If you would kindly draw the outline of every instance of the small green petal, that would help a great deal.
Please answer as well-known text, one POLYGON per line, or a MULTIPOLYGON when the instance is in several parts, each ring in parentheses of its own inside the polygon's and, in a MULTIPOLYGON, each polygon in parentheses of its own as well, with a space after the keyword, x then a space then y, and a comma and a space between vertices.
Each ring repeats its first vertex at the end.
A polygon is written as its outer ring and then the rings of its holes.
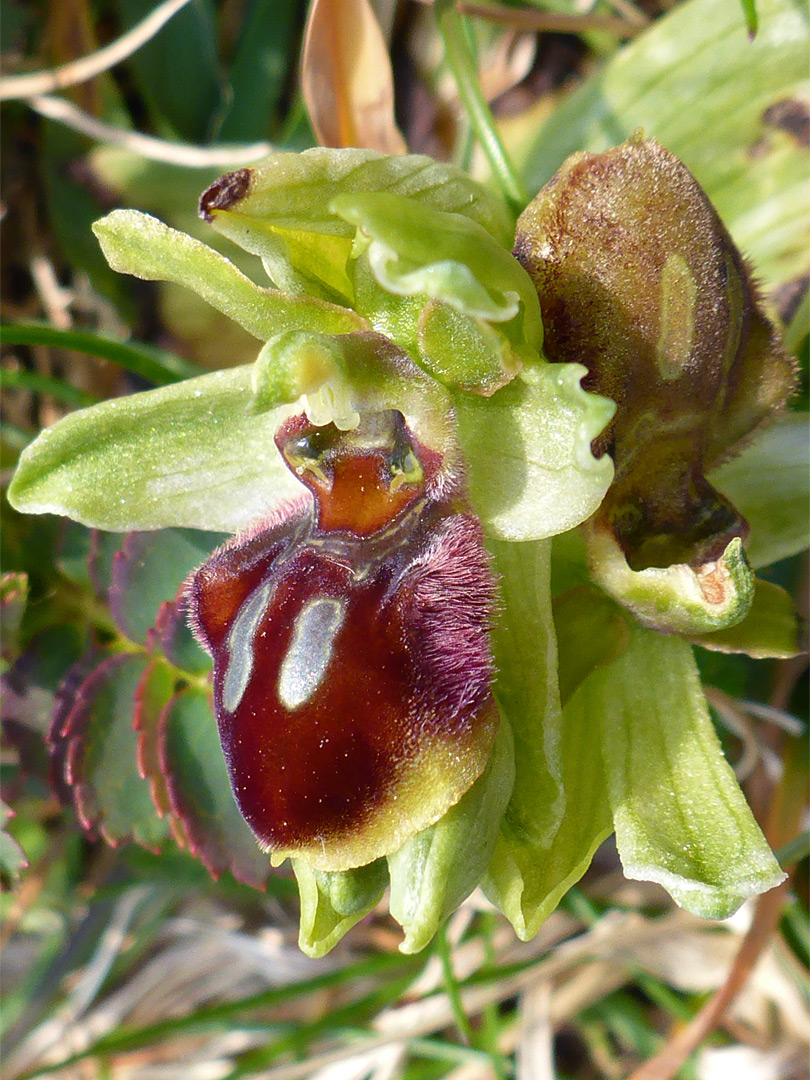
POLYGON ((301 909, 299 935, 299 946, 306 955, 316 959, 324 956, 341 940, 350 929, 374 908, 384 893, 387 882, 386 862, 382 859, 354 870, 332 872, 315 870, 306 862, 292 859, 292 867, 298 883, 301 909))
POLYGON ((593 580, 611 596, 629 610, 642 625, 667 633, 694 635, 730 627, 744 619, 752 605, 754 594, 754 576, 745 556, 742 540, 734 538, 716 562, 709 562, 696 569, 686 564, 632 571, 613 534, 591 522, 586 528, 589 564, 593 580))
POLYGON ((522 360, 505 334, 484 320, 461 312, 446 302, 430 300, 421 311, 418 322, 418 357, 420 365, 435 379, 448 387, 488 396, 510 381, 522 368, 522 360))
POLYGON ((223 256, 199 241, 162 223, 149 215, 132 210, 116 210, 94 224, 93 228, 112 269, 148 280, 169 281, 186 287, 262 341, 285 330, 306 329, 328 333, 345 333, 363 328, 366 322, 350 310, 309 297, 292 296, 256 285, 223 256))
POLYGON ((460 440, 467 464, 471 502, 490 536, 512 541, 534 540, 560 533, 582 522, 597 510, 613 478, 613 463, 609 457, 594 458, 589 446, 613 415, 615 406, 609 400, 583 391, 579 383, 586 370, 580 365, 542 364, 525 369, 511 382, 488 398, 458 392, 453 396, 460 440))
POLYGON ((416 834, 399 850, 388 858, 391 887, 390 912, 405 930, 405 938, 399 948, 404 954, 416 953, 428 944, 444 921, 476 887, 487 869, 499 829, 501 818, 511 795, 514 778, 514 746, 509 725, 502 721, 487 769, 460 800, 434 825, 416 834))
POLYGON ((206 375, 151 391, 111 400, 71 414, 45 430, 23 453, 8 492, 9 501, 21 512, 62 514, 88 526, 115 531, 146 530, 176 526, 227 532, 238 530, 285 499, 299 494, 303 490, 284 464, 273 440, 281 417, 275 412, 249 416, 252 365, 206 375))
POLYGON ((386 191, 353 195, 339 195, 332 200, 331 209, 358 229, 358 252, 367 249, 372 272, 382 287, 399 296, 423 294, 449 304, 465 314, 502 323, 515 318, 522 312, 523 330, 528 345, 538 351, 542 344, 542 325, 536 292, 530 278, 508 251, 494 240, 485 228, 461 214, 447 213, 386 191))
POLYGON ((658 882, 686 909, 702 917, 721 919, 730 916, 745 899, 773 888, 785 879, 746 802, 732 770, 725 759, 711 721, 690 647, 676 638, 640 629, 634 632, 630 646, 616 662, 591 674, 578 693, 591 717, 600 717, 602 751, 619 852, 627 877, 658 882))

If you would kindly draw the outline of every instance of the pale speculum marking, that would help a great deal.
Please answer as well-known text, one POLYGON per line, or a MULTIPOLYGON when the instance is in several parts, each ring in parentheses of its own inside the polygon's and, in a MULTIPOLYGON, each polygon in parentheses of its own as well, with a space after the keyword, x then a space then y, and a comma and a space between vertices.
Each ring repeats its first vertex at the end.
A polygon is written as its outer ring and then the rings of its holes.
POLYGON ((325 675, 331 659, 335 638, 345 616, 345 602, 339 599, 323 597, 312 601, 303 608, 296 618, 291 642, 281 666, 278 687, 279 699, 286 708, 293 710, 306 703, 318 689, 325 675))
POLYGON ((247 688, 253 668, 254 656, 254 641, 257 628, 265 611, 273 586, 273 582, 268 582, 256 590, 243 604, 235 618, 228 636, 227 647, 227 665, 223 681, 222 698, 222 705, 227 712, 232 713, 236 710, 247 688))

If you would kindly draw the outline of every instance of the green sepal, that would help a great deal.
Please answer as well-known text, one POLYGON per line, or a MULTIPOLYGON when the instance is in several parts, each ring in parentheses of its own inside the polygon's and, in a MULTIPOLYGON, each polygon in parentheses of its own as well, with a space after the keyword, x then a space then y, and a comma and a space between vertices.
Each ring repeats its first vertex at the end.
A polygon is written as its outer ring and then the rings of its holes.
POLYGON ((319 426, 332 422, 343 431, 357 427, 361 412, 399 410, 417 438, 425 444, 445 454, 454 452, 455 440, 450 417, 451 401, 446 391, 414 365, 408 356, 382 335, 372 332, 341 335, 324 335, 309 333, 282 334, 265 344, 254 366, 252 410, 256 414, 301 399, 311 422, 319 426))
POLYGON ((787 658, 799 655, 806 650, 805 636, 796 607, 790 595, 779 586, 756 578, 753 603, 746 617, 740 622, 726 629, 689 637, 692 643, 714 651, 729 653, 743 653, 754 658, 787 658))
POLYGON ((754 598, 754 576, 748 563, 741 538, 732 539, 719 559, 696 568, 684 563, 633 572, 612 533, 592 522, 585 527, 591 577, 604 591, 629 610, 640 624, 662 632, 686 635, 702 634, 734 625, 746 617, 754 598))
POLYGON ((400 849, 387 857, 391 886, 390 911, 406 932, 399 951, 408 954, 419 952, 428 944, 445 920, 476 887, 487 869, 499 829, 501 818, 511 795, 514 778, 514 747, 509 724, 502 720, 487 768, 460 800, 434 825, 416 834, 400 849))
POLYGON ((114 531, 149 530, 175 526, 226 532, 236 531, 303 490, 283 463, 272 439, 281 420, 277 412, 250 415, 252 365, 214 373, 150 391, 108 401, 71 414, 44 430, 23 453, 8 492, 9 501, 21 512, 62 514, 91 527, 114 531))
POLYGON ((471 501, 487 532, 495 538, 513 541, 535 540, 560 533, 582 522, 597 510, 613 477, 613 463, 607 454, 596 460, 591 453, 591 442, 611 419, 616 407, 608 399, 585 392, 579 384, 586 371, 581 365, 541 364, 525 368, 515 379, 488 398, 458 392, 453 395, 459 439, 468 467, 468 482, 471 501))
POLYGON ((619 605, 590 584, 577 585, 554 597, 552 605, 558 652, 558 673, 561 703, 565 705, 578 687, 593 670, 617 659, 630 642, 630 628, 619 605))
POLYGON ((201 198, 200 212, 218 231, 247 250, 260 256, 272 281, 281 288, 350 303, 353 291, 346 271, 355 229, 331 210, 331 201, 336 195, 388 191, 442 211, 464 214, 487 230, 503 248, 510 248, 514 233, 513 222, 503 202, 457 168, 420 155, 383 155, 370 150, 315 148, 299 154, 276 152, 254 168, 241 169, 215 182, 201 198))
POLYGON ((720 919, 730 916, 744 900, 777 886, 785 877, 755 821, 714 730, 690 646, 675 637, 635 629, 628 649, 612 664, 594 671, 572 700, 580 699, 591 719, 599 717, 603 760, 619 853, 627 877, 660 883, 680 906, 702 917, 720 919))
POLYGON ((260 340, 265 340, 283 331, 307 329, 325 333, 345 333, 366 327, 365 321, 353 311, 312 297, 288 295, 275 289, 262 288, 254 283, 223 256, 198 240, 168 226, 154 217, 134 210, 116 210, 94 224, 93 229, 112 269, 148 280, 169 281, 188 288, 260 340))
POLYGON ((308 956, 315 959, 323 957, 340 941, 351 928, 374 908, 384 893, 387 883, 387 868, 384 858, 353 870, 331 872, 316 870, 304 860, 290 860, 299 888, 300 906, 299 947, 308 956))
POLYGON ((494 632, 495 655, 499 673, 495 691, 514 734, 516 782, 482 887, 488 896, 505 914, 522 940, 530 939, 567 890, 586 870, 597 846, 612 831, 598 743, 593 736, 593 717, 574 707, 574 701, 561 713, 556 673, 557 658, 549 586, 550 542, 516 544, 493 542, 489 544, 502 585, 503 616, 494 632))
POLYGON ((747 546, 747 554, 753 568, 759 568, 796 554, 810 546, 810 471, 808 467, 808 431, 810 427, 810 415, 805 412, 788 412, 756 436, 755 440, 736 457, 714 470, 710 475, 711 482, 733 502, 752 527, 747 546))

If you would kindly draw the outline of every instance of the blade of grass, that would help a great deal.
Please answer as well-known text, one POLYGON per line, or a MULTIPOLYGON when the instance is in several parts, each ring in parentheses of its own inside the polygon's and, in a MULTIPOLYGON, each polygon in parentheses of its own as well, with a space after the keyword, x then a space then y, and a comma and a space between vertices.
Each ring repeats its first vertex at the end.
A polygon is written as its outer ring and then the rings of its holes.
POLYGON ((481 90, 475 60, 469 46, 464 19, 455 8, 455 0, 436 0, 435 10, 438 29, 443 42, 446 60, 456 82, 460 98, 496 180, 500 184, 503 194, 515 212, 519 213, 528 202, 528 196, 498 134, 492 114, 481 90))
POLYGON ((32 321, 0 325, 0 343, 8 345, 43 345, 85 353, 114 363, 158 386, 165 385, 204 373, 201 367, 173 354, 147 345, 125 343, 105 335, 87 331, 61 330, 44 323, 32 321))
POLYGON ((288 1003, 294 999, 358 979, 390 972, 394 976, 399 973, 410 980, 424 963, 424 958, 385 954, 371 957, 349 966, 321 973, 310 979, 269 989, 241 999, 199 1009, 190 1016, 178 1017, 138 1027, 122 1025, 113 1032, 106 1034, 82 1050, 58 1062, 40 1066, 19 1076, 16 1080, 31 1080, 35 1077, 60 1071, 86 1059, 134 1050, 151 1045, 165 1038, 174 1039, 183 1034, 231 1030, 243 1013, 288 1003))
POLYGON ((5 389, 22 389, 29 390, 35 393, 47 394, 69 405, 80 407, 91 405, 99 400, 96 396, 53 377, 30 371, 7 371, 2 372, 2 382, 5 389))

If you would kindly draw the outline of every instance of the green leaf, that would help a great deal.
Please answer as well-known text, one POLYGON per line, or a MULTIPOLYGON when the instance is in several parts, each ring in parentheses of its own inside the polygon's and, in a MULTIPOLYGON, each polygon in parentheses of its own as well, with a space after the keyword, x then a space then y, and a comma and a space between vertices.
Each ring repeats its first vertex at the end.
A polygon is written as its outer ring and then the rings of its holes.
POLYGON ((46 430, 24 451, 8 493, 10 503, 23 512, 62 514, 87 525, 114 531, 148 530, 176 526, 231 533, 303 490, 284 464, 272 440, 280 418, 273 412, 257 416, 247 414, 251 396, 251 366, 244 366, 104 403, 69 415, 46 430))
POLYGON ((627 877, 659 882, 681 906, 702 917, 721 919, 730 916, 746 898, 770 890, 785 878, 752 815, 733 772, 725 760, 710 717, 690 647, 674 637, 636 629, 628 649, 612 665, 594 671, 577 693, 591 717, 600 717, 602 751, 619 852, 627 877))
POLYGON ((681 3, 617 53, 611 61, 570 96, 538 127, 535 115, 525 127, 521 145, 512 149, 531 192, 546 183, 570 154, 583 149, 600 152, 628 138, 639 126, 683 161, 707 193, 740 248, 752 259, 757 276, 769 289, 806 272, 810 232, 810 188, 806 181, 806 154, 800 140, 780 119, 781 111, 805 99, 809 19, 806 6, 789 0, 757 0, 760 30, 752 43, 736 4, 702 0, 681 3))
POLYGON ((211 702, 206 692, 191 688, 180 692, 168 705, 161 719, 160 764, 165 777, 173 814, 181 824, 189 850, 203 861, 214 879, 227 869, 240 881, 262 889, 270 872, 269 856, 263 853, 240 812, 233 797, 211 702))
MULTIPOLYGON (((177 13, 154 37, 139 48, 127 62, 134 73, 137 86, 147 102, 155 124, 164 135, 171 135, 193 142, 207 141, 221 101, 221 83, 217 50, 216 10, 213 0, 197 0, 177 13)), ((126 28, 131 27, 147 16, 154 8, 153 0, 116 0, 126 28)))
POLYGON ((749 560, 754 569, 794 555, 810 546, 810 520, 807 513, 810 500, 810 473, 807 468, 810 415, 790 412, 779 418, 773 425, 762 432, 740 455, 710 473, 710 481, 734 503, 751 525, 751 534, 746 546, 749 560))
POLYGON ((6 827, 8 823, 15 815, 5 803, 0 802, 0 880, 6 888, 15 883, 28 865, 28 860, 24 852, 15 839, 7 832, 6 827))
POLYGON ((223 256, 199 241, 162 223, 149 215, 133 210, 116 210, 94 224, 93 229, 110 264, 115 270, 149 280, 169 281, 187 287, 260 340, 265 340, 283 331, 308 329, 325 333, 343 333, 364 328, 366 322, 351 311, 310 297, 286 295, 278 290, 262 288, 255 284, 223 256))
POLYGON ((327 954, 361 918, 370 912, 379 901, 387 885, 387 873, 385 859, 380 859, 373 863, 353 870, 331 872, 315 870, 308 863, 301 860, 292 860, 292 866, 298 883, 301 911, 299 933, 299 947, 310 958, 320 958, 327 954))
POLYGON ((454 399, 460 441, 468 467, 470 498, 488 533, 500 539, 516 541, 533 540, 563 532, 588 518, 598 507, 613 477, 613 461, 606 455, 597 460, 591 455, 590 444, 612 417, 615 407, 608 399, 583 392, 579 383, 586 371, 581 365, 545 364, 525 370, 510 383, 488 398, 456 392, 454 399))
POLYGON ((502 816, 512 793, 515 771, 513 738, 507 722, 502 721, 487 768, 460 800, 434 825, 417 833, 401 849, 387 857, 391 886, 390 911, 406 932, 399 951, 407 954, 419 952, 428 944, 445 920, 478 885, 487 869, 498 834, 502 816))
POLYGON ((743 653, 755 658, 787 658, 798 655, 805 650, 798 615, 792 599, 785 590, 774 584, 757 579, 752 607, 745 619, 730 628, 689 638, 692 643, 714 651, 729 653, 743 653))
POLYGON ((65 753, 65 778, 71 785, 78 814, 85 828, 97 827, 108 843, 115 846, 123 840, 133 839, 152 850, 159 848, 167 835, 167 823, 158 817, 150 795, 150 785, 139 773, 137 765, 137 735, 134 729, 135 696, 149 663, 148 656, 121 654, 106 658, 79 688, 64 724, 52 734, 52 742, 65 753))
POLYGON ((3 656, 7 658, 15 657, 19 652, 18 640, 23 616, 28 602, 29 586, 28 574, 20 572, 7 572, 0 575, 0 640, 3 656))
POLYGON ((158 385, 164 385, 203 373, 197 365, 171 353, 139 343, 125 342, 94 332, 59 329, 44 323, 28 321, 0 326, 0 339, 4 344, 43 345, 79 352, 110 361, 158 385))
POLYGON ((515 783, 483 886, 488 897, 503 911, 523 940, 531 938, 565 892, 585 872, 595 850, 611 830, 598 743, 593 736, 593 717, 576 706, 576 694, 562 715, 556 678, 556 650, 549 589, 549 542, 514 544, 491 542, 496 571, 501 575, 503 612, 493 637, 499 674, 495 693, 513 731, 515 746, 515 783))
POLYGON ((387 156, 369 150, 316 148, 300 154, 276 153, 256 168, 238 170, 216 182, 203 196, 200 210, 217 230, 250 252, 261 256, 272 282, 291 292, 305 292, 346 303, 353 293, 346 269, 355 228, 332 212, 331 201, 337 195, 388 191, 441 211, 461 213, 487 230, 504 247, 510 248, 514 233, 513 222, 503 203, 456 167, 419 155, 387 156))
POLYGON ((542 345, 542 325, 536 290, 530 278, 510 252, 495 240, 485 228, 462 214, 445 212, 403 196, 386 192, 371 192, 359 194, 340 194, 331 199, 330 209, 357 228, 356 252, 367 249, 369 264, 376 279, 383 288, 399 296, 425 295, 448 304, 467 315, 500 323, 522 316, 523 331, 528 345, 538 351, 542 345))
POLYGON ((295 36, 298 31, 298 0, 250 0, 244 10, 228 79, 230 85, 231 97, 218 132, 218 141, 235 143, 259 140, 266 136, 287 87, 292 57, 295 52, 295 36))

